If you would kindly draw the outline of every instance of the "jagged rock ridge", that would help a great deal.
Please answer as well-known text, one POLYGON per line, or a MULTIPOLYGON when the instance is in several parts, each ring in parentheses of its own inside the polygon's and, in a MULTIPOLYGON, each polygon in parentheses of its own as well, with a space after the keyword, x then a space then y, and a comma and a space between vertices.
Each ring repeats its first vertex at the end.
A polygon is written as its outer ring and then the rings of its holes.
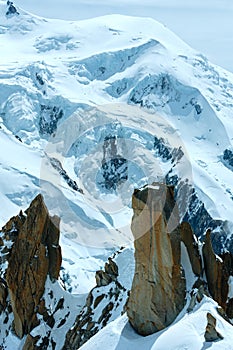
POLYGON ((13 217, 3 228, 1 234, 1 243, 2 247, 1 252, 5 252, 1 256, 2 268, 5 259, 6 269, 1 269, 1 310, 3 311, 7 305, 12 307, 14 319, 13 329, 17 336, 21 338, 29 333, 39 323, 37 313, 44 292, 47 275, 53 281, 58 279, 61 263, 61 249, 59 245, 59 217, 50 217, 41 195, 39 194, 32 202, 30 206, 23 215, 22 211, 18 216, 13 217))
MULTIPOLYGON (((129 292, 124 286, 122 286, 118 279, 118 267, 112 258, 109 258, 107 263, 105 263, 104 270, 98 270, 96 273, 96 286, 90 292, 86 300, 86 304, 77 317, 75 323, 67 334, 65 343, 62 349, 65 350, 75 350, 79 348, 101 329, 107 325, 112 320, 124 313, 124 308, 129 292)), ((119 253, 122 254, 121 250, 119 253)))
POLYGON ((175 207, 173 188, 165 185, 158 185, 151 187, 147 187, 142 191, 135 191, 133 197, 132 204, 134 211, 134 215, 131 228, 135 238, 135 258, 136 262, 135 273, 129 300, 127 304, 127 313, 131 324, 140 334, 145 335, 151 334, 164 328, 169 325, 183 308, 185 304, 185 281, 180 262, 181 255, 180 242, 180 232, 176 229, 169 234, 168 229, 168 221, 172 212, 175 207))
POLYGON ((65 339, 64 349, 75 349, 80 346, 109 322, 123 313, 129 290, 124 287, 118 277, 118 267, 113 258, 124 252, 123 248, 106 262, 104 270, 96 271, 96 287, 89 293, 85 305, 81 297, 77 302, 71 295, 61 288, 57 288, 62 282, 57 282, 61 264, 61 249, 59 245, 59 217, 50 217, 42 196, 38 195, 27 210, 12 218, 2 229, 0 239, 0 261, 1 265, 0 296, 0 313, 1 319, 5 325, 1 332, 5 332, 3 343, 7 342, 8 334, 14 334, 23 340, 19 343, 23 350, 48 349, 58 350, 62 348, 63 343, 56 340, 57 332, 62 332, 58 339, 65 339), (65 338, 67 332, 73 324, 76 317, 76 322, 65 338))
MULTIPOLYGON (((191 300, 187 309, 190 313, 193 309, 196 302, 201 300, 204 294, 210 295, 218 302, 227 316, 232 319, 233 309, 233 300, 229 296, 229 279, 233 274, 233 255, 228 252, 217 257, 213 250, 209 230, 206 234, 202 250, 199 247, 190 225, 186 222, 179 224, 179 214, 176 208, 174 197, 174 187, 158 184, 147 186, 140 190, 135 190, 132 202, 134 213, 132 221, 132 229, 135 239, 135 253, 136 267, 131 291, 127 306, 127 315, 132 326, 139 334, 146 335, 154 333, 166 327, 172 323, 186 303, 186 289, 184 272, 185 266, 181 266, 181 241, 187 250, 192 270, 195 277, 191 293, 191 300), (170 229, 176 221, 175 229, 170 229), (202 263, 202 255, 204 263, 202 263)), ((206 338, 210 337, 207 332, 206 338)))

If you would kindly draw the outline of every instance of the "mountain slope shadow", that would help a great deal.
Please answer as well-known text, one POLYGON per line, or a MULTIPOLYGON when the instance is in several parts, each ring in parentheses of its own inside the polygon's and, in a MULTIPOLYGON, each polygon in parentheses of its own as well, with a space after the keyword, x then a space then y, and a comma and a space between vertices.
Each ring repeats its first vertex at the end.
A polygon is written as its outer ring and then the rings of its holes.
POLYGON ((141 336, 137 333, 134 330, 131 326, 129 322, 127 322, 122 331, 120 336, 119 341, 115 349, 116 350, 121 350, 125 349, 130 350, 135 350, 143 347, 143 350, 151 350, 155 344, 156 340, 164 331, 164 330, 150 336, 145 337, 141 336), (129 346, 130 343, 130 348, 129 346))

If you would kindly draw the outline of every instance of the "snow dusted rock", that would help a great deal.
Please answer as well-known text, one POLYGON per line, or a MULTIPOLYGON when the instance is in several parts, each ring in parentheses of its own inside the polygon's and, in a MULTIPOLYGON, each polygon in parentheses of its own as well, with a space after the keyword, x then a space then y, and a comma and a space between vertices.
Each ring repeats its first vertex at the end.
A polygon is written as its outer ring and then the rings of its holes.
MULTIPOLYGON (((73 326, 67 334, 65 343, 62 350, 76 350, 81 346, 101 329, 106 326, 109 322, 113 320, 124 312, 124 308, 128 294, 128 290, 122 285, 118 270, 118 267, 115 261, 110 257, 105 265, 104 270, 100 270, 96 272, 96 282, 97 286, 92 289, 87 298, 85 306, 78 316, 73 326)), ((119 253, 127 256, 127 249, 119 253)))
POLYGON ((117 137, 110 135, 104 139, 103 152, 102 169, 103 175, 105 188, 110 190, 113 189, 115 190, 119 184, 127 180, 128 178, 127 169, 128 171, 127 160, 123 156, 118 154, 117 145, 117 137))
POLYGON ((181 259, 180 232, 178 228, 169 233, 169 221, 174 213, 175 204, 173 188, 162 184, 157 184, 150 187, 146 187, 141 190, 135 190, 133 197, 132 204, 134 211, 134 215, 132 221, 132 229, 135 239, 135 252, 136 268, 129 300, 127 304, 127 313, 130 323, 137 332, 142 335, 148 335, 163 329, 172 323, 184 306, 185 302, 185 280, 182 274, 181 259))
POLYGON ((7 18, 9 16, 15 15, 19 15, 19 13, 14 5, 12 1, 7 1, 7 4, 8 8, 6 14, 7 18))
MULTIPOLYGON (((4 238, 8 265, 5 272, 2 276, 3 280, 2 285, 4 288, 7 283, 7 293, 10 297, 10 304, 12 308, 14 316, 14 329, 17 336, 21 338, 32 330, 38 323, 37 314, 36 312, 45 288, 45 283, 48 275, 53 282, 58 278, 61 264, 61 250, 59 244, 59 217, 50 217, 41 195, 38 195, 33 201, 25 213, 15 217, 10 220, 3 229, 2 233, 4 238), (11 242, 10 250, 7 242, 11 242)), ((3 308, 6 297, 6 289, 1 287, 1 303, 3 308)))
POLYGON ((98 287, 105 286, 109 284, 112 280, 110 276, 104 271, 100 270, 99 269, 96 273, 96 282, 98 287))
POLYGON ((44 105, 41 105, 41 111, 40 115, 39 128, 41 135, 47 134, 50 135, 54 133, 56 131, 57 127, 58 120, 62 118, 64 114, 63 110, 58 107, 54 106, 53 107, 44 105))
POLYGON ((218 331, 217 333, 216 326, 216 321, 215 317, 211 315, 212 314, 208 312, 207 315, 207 323, 205 335, 205 340, 208 342, 212 342, 218 340, 223 339, 223 337, 218 331))
POLYGON ((110 258, 107 260, 110 262, 106 263, 105 264, 105 271, 101 270, 100 270, 96 272, 96 283, 98 287, 105 286, 116 279, 118 275, 118 268, 115 262, 110 258))

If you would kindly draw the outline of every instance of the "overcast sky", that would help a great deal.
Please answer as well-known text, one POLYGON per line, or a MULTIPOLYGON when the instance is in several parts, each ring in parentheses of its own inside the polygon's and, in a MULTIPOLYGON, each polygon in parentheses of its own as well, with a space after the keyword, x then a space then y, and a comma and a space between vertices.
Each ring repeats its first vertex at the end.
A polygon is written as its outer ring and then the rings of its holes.
POLYGON ((135 16, 141 16, 152 17, 164 24, 190 45, 194 48, 203 53, 213 62, 233 72, 233 0, 144 0, 142 1, 136 0, 42 0, 38 1, 34 0, 15 0, 15 4, 26 10, 45 17, 75 20, 88 18, 113 13, 117 13, 135 16))

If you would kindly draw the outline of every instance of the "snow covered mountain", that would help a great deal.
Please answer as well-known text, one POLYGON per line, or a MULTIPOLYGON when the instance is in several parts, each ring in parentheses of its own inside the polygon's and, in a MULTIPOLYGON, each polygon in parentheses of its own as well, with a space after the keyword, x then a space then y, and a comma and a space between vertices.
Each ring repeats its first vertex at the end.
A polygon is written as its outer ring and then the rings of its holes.
MULTIPOLYGON (((28 206, 37 193, 42 192, 50 212, 61 217, 61 245, 63 258, 61 275, 69 292, 75 294, 87 294, 95 285, 95 272, 103 267, 109 256, 122 247, 127 247, 127 252, 121 255, 126 258, 118 264, 133 266, 133 238, 130 228, 132 214, 131 199, 134 189, 157 180, 175 185, 180 217, 190 222, 196 234, 201 238, 209 226, 213 231, 213 244, 217 254, 227 249, 233 252, 232 231, 233 184, 231 180, 233 168, 233 154, 232 99, 233 75, 209 62, 203 55, 193 50, 162 25, 151 19, 112 15, 76 22, 40 18, 17 8, 17 12, 10 13, 5 1, 0 1, 0 150, 0 199, 1 203, 0 224, 4 225, 9 218, 28 206)), ((126 320, 124 316, 106 328, 107 336, 115 327, 124 327, 126 320)), ((129 344, 118 349, 133 348, 134 338, 130 331, 129 344)), ((127 269, 123 274, 123 285, 129 274, 127 269)), ((20 348, 21 344, 15 340, 15 349, 20 348)), ((89 350, 88 343, 83 347, 89 350)), ((178 225, 175 220, 171 225, 178 225)), ((224 325, 226 333, 230 332, 224 325)))

